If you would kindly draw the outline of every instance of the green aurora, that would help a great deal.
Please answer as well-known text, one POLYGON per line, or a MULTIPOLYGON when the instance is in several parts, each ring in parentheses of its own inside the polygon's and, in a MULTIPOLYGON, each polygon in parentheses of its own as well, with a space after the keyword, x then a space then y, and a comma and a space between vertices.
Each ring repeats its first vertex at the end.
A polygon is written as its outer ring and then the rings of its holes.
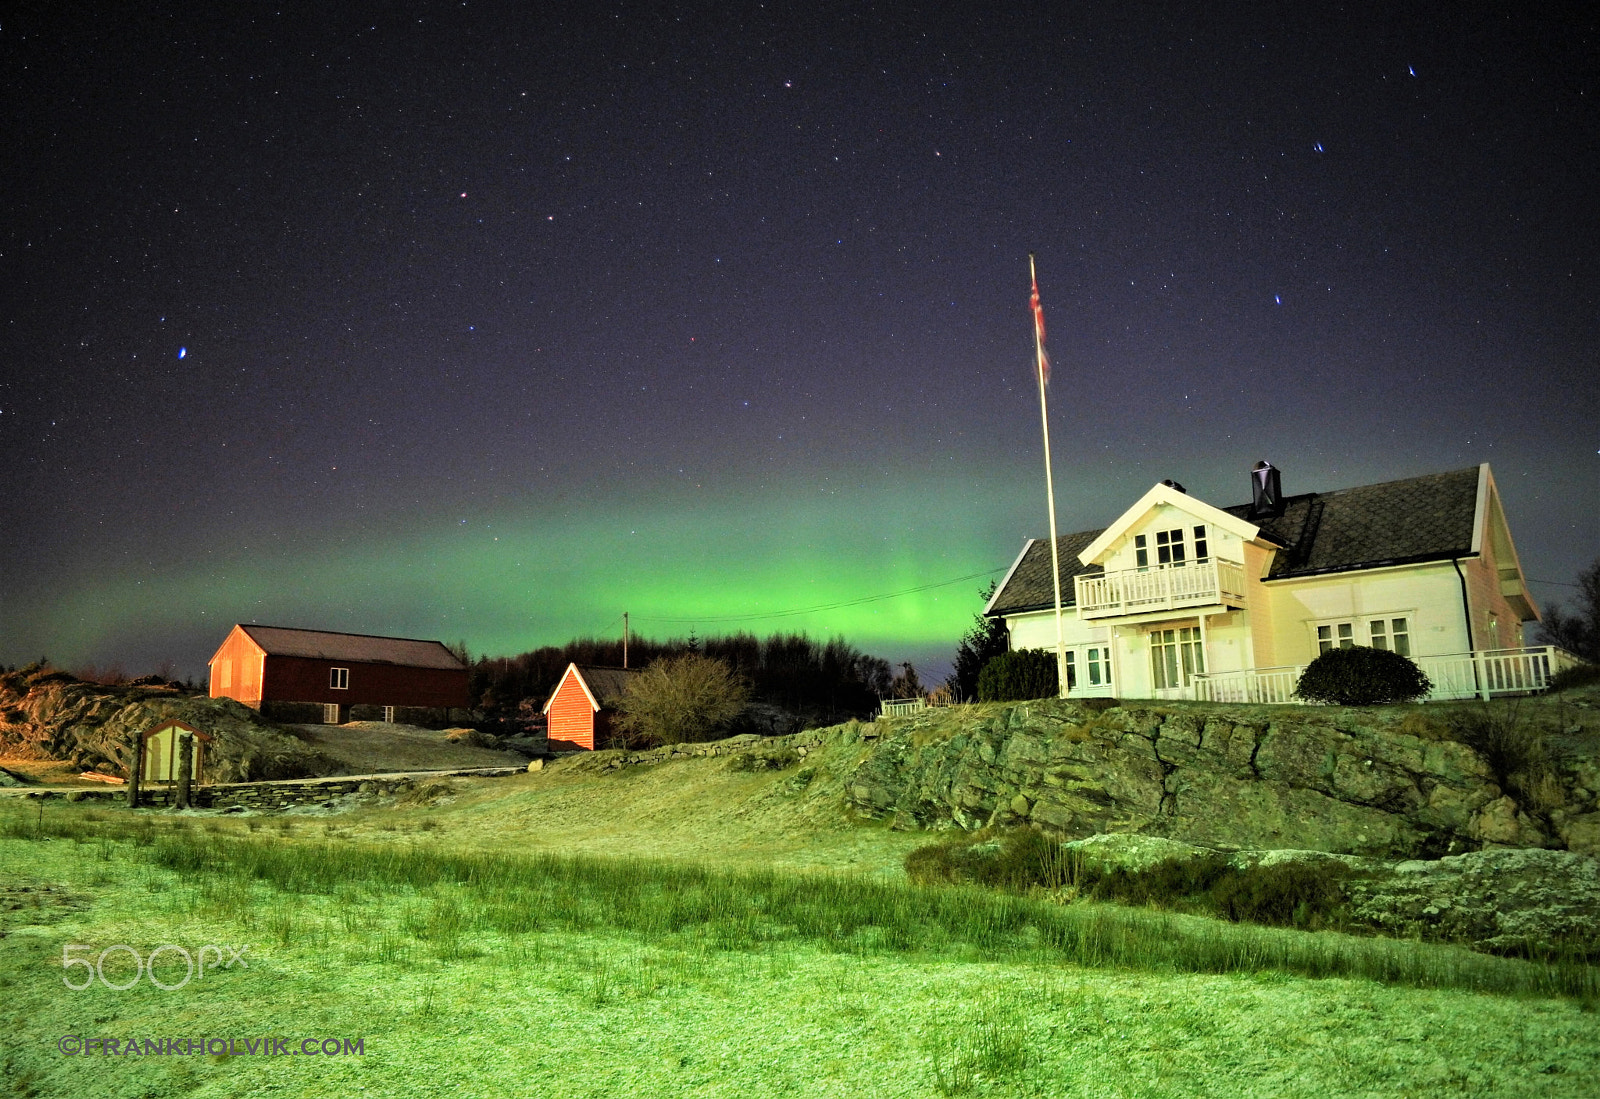
POLYGON ((780 631, 842 637, 876 655, 936 664, 946 661, 980 605, 978 589, 1008 566, 1025 532, 1014 515, 1019 494, 963 477, 936 482, 924 476, 919 483, 729 493, 711 502, 688 495, 652 498, 647 504, 594 501, 555 515, 535 508, 442 518, 409 533, 339 532, 268 544, 268 549, 204 552, 151 569, 97 567, 52 601, 11 616, 26 626, 19 647, 69 667, 116 657, 132 675, 145 669, 124 654, 138 653, 152 666, 168 658, 195 675, 233 622, 242 621, 465 641, 473 653, 511 654, 580 636, 620 636, 625 610, 635 634, 656 637, 780 631))

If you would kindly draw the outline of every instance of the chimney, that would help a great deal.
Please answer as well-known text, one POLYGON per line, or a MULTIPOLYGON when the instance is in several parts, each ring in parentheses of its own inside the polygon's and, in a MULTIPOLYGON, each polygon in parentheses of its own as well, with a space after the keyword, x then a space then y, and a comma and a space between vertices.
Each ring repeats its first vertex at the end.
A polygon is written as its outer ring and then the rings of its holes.
POLYGON ((1252 501, 1250 515, 1251 519, 1277 517, 1283 514, 1283 503, 1279 470, 1264 459, 1254 465, 1251 475, 1252 481, 1252 501))
POLYGON ((1185 488, 1179 483, 1170 479, 1166 479, 1161 482, 1162 485, 1170 488, 1180 493, 1186 494, 1185 488))

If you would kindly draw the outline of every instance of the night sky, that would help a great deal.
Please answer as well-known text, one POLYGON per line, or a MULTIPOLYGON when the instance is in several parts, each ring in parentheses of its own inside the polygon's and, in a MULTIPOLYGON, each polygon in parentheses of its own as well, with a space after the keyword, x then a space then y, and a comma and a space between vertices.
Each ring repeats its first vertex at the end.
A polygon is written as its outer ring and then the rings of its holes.
MULTIPOLYGON (((1600 33, 1581 5, 1296 5, 346 4, 8 5, 0 22, 0 663, 119 664, 135 675, 168 660, 195 676, 234 621, 447 639, 495 655, 622 629, 658 636, 806 629, 942 675, 986 581, 1047 528, 1026 256, 1036 252, 1052 361, 1051 412, 1061 530, 1101 527, 1163 477, 1220 506, 1247 501, 1250 465, 1270 458, 1291 494, 1492 463, 1528 577, 1568 583, 1600 550, 1600 33)), ((1572 590, 1539 582, 1541 603, 1572 590)))

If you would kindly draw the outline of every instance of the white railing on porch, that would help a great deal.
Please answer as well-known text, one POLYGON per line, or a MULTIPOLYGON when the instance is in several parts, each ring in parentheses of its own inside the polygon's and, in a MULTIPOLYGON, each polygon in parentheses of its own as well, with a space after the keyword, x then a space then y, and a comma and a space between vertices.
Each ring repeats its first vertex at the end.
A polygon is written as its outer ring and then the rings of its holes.
POLYGON ((929 707, 926 698, 919 697, 910 699, 882 700, 880 715, 882 717, 900 716, 918 712, 929 707))
POLYGON ((1176 566, 1170 565, 1075 577, 1075 594, 1080 620, 1233 602, 1244 605, 1244 570, 1240 563, 1218 558, 1176 566))
MULTIPOLYGON (((1427 700, 1434 701, 1527 693, 1546 689, 1553 675, 1582 661, 1556 645, 1529 648, 1491 650, 1412 658, 1433 684, 1427 700)), ((1292 693, 1305 666, 1298 665, 1196 675, 1190 686, 1190 697, 1198 701, 1282 703, 1297 702, 1292 693)))

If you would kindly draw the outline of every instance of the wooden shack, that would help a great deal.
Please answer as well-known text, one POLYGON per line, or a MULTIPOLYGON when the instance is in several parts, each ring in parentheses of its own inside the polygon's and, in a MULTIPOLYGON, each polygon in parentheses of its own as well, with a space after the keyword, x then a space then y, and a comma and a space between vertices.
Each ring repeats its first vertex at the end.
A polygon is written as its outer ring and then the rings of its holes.
POLYGON ((142 733, 143 758, 141 764, 141 781, 145 783, 155 782, 176 783, 180 774, 179 742, 183 734, 190 734, 191 775, 195 784, 203 781, 206 747, 212 736, 179 719, 166 719, 142 733))
POLYGON ((468 707, 468 669, 442 642, 237 623, 210 661, 210 696, 232 698, 278 720, 339 724, 355 719, 433 723, 452 720, 451 711, 468 707))
POLYGON ((553 749, 592 749, 608 745, 613 738, 613 719, 615 708, 635 671, 622 668, 574 665, 569 665, 543 709, 547 719, 547 734, 553 749))

